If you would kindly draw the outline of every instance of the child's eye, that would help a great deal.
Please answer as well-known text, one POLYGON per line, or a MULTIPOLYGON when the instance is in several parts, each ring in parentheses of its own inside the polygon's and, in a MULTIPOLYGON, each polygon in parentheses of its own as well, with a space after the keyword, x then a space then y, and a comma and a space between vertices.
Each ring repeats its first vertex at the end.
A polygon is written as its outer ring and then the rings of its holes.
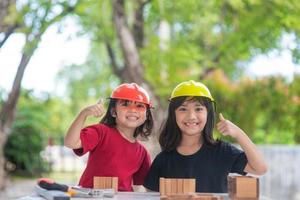
POLYGON ((200 112, 204 110, 204 107, 197 107, 195 110, 198 112, 200 112))
POLYGON ((120 101, 120 105, 123 106, 127 107, 129 104, 129 102, 127 101, 120 101))
POLYGON ((146 108, 146 106, 142 104, 137 104, 137 106, 136 104, 137 108, 146 108))
POLYGON ((136 109, 140 111, 146 111, 146 107, 147 108, 145 104, 136 104, 136 109))
POLYGON ((179 106, 178 111, 186 111, 186 108, 184 107, 180 107, 179 106))

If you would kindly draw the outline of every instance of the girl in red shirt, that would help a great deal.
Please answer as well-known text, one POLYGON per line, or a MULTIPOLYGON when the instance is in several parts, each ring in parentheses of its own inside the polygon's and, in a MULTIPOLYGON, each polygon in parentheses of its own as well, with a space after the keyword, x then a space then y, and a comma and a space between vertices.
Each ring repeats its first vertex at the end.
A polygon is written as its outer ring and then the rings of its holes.
POLYGON ((132 185, 142 185, 150 167, 150 156, 146 149, 137 140, 137 136, 139 136, 147 138, 151 133, 153 125, 153 120, 151 112, 151 105, 148 93, 141 87, 134 83, 126 83, 118 86, 111 94, 108 109, 99 124, 92 125, 84 128, 84 124, 88 116, 100 117, 104 114, 104 108, 102 102, 84 108, 77 116, 69 128, 65 138, 65 146, 72 148, 77 155, 81 156, 89 151, 89 156, 86 168, 80 178, 79 185, 86 188, 93 188, 93 178, 96 176, 111 176, 118 177, 118 191, 133 191, 132 185))

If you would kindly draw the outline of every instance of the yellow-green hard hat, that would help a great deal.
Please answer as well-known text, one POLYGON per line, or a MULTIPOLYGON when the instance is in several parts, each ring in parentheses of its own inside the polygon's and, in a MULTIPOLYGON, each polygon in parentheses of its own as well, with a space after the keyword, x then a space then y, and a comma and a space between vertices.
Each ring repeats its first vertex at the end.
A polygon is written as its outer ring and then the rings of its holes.
POLYGON ((215 101, 214 100, 209 90, 204 84, 200 82, 196 82, 192 80, 188 80, 190 81, 186 81, 179 84, 173 89, 170 100, 177 97, 186 96, 195 96, 206 97, 210 99, 211 101, 215 101))

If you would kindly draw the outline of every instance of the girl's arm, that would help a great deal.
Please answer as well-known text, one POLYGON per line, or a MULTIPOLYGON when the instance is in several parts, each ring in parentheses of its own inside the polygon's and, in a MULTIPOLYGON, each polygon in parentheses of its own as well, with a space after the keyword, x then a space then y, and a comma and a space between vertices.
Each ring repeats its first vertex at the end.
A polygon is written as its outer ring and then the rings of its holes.
POLYGON ((262 154, 251 140, 245 133, 244 131, 234 124, 228 120, 227 120, 223 117, 221 113, 219 114, 220 121, 217 125, 217 128, 219 132, 220 132, 224 135, 229 135, 237 140, 237 141, 245 153, 248 161, 248 163, 245 168, 244 171, 252 174, 261 175, 265 174, 267 170, 267 166, 264 159, 262 154))
POLYGON ((82 147, 80 136, 81 129, 84 128, 84 124, 88 116, 101 117, 104 111, 104 110, 103 106, 101 102, 98 102, 97 104, 90 106, 89 106, 85 108, 79 113, 70 126, 64 139, 64 145, 72 149, 77 149, 82 147))

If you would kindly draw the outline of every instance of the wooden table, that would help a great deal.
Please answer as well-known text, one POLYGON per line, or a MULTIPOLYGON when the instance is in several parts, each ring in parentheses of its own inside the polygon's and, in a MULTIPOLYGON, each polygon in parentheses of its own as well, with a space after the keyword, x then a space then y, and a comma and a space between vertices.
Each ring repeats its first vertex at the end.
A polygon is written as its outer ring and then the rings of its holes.
MULTIPOLYGON (((94 200, 98 199, 107 200, 159 200, 160 198, 160 194, 157 192, 119 192, 112 198, 103 197, 99 198, 70 198, 73 200, 94 200)), ((37 194, 34 194, 27 196, 17 199, 18 200, 45 200, 44 198, 37 195, 37 194)), ((216 194, 224 197, 224 200, 230 200, 227 193, 216 194)), ((260 196, 259 200, 271 200, 271 199, 266 197, 260 196)))

